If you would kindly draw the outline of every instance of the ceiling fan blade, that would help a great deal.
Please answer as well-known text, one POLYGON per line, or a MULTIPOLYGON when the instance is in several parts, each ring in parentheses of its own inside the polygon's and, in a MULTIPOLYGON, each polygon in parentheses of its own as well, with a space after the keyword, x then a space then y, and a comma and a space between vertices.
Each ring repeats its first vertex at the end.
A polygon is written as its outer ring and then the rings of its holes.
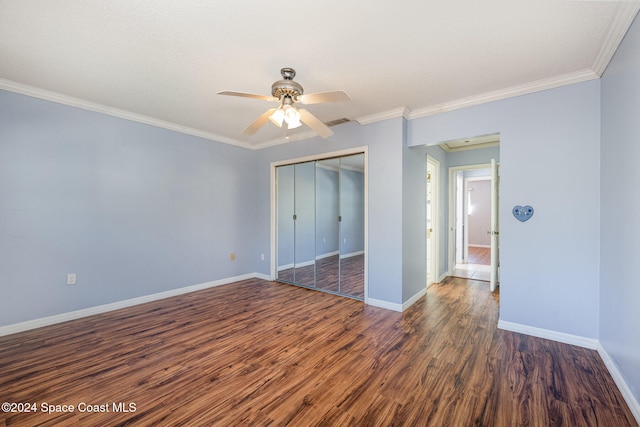
POLYGON ((351 99, 347 93, 341 90, 336 91, 320 92, 317 93, 305 94, 298 97, 298 101, 304 104, 313 104, 335 102, 350 101, 351 99))
POLYGON ((269 120, 269 116, 275 112, 277 108, 271 108, 258 117, 254 122, 241 132, 248 135, 252 135, 258 130, 269 120))
POLYGON ((221 91, 216 94, 221 95, 223 95, 241 97, 251 98, 263 100, 268 101, 278 101, 278 99, 272 96, 270 96, 255 94, 241 92, 229 91, 221 91))
POLYGON ((313 130, 320 136, 325 139, 333 135, 333 132, 321 121, 308 111, 304 109, 297 109, 300 114, 300 119, 304 124, 308 126, 313 130))

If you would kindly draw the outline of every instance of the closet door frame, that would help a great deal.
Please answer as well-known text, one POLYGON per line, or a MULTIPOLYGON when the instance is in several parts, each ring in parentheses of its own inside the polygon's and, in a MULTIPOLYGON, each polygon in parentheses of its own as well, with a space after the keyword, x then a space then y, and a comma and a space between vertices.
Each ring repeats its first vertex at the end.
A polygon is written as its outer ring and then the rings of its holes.
POLYGON ((312 161, 322 160, 331 158, 362 154, 364 155, 364 249, 364 302, 368 303, 368 146, 362 146, 343 150, 296 158, 272 162, 270 166, 270 280, 276 280, 277 276, 277 188, 276 173, 277 167, 312 161))

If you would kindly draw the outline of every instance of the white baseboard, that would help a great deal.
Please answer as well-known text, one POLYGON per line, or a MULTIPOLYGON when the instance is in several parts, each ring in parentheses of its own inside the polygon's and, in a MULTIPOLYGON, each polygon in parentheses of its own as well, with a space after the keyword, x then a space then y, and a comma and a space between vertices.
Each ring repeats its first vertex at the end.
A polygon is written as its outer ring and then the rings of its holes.
POLYGON ((379 300, 371 298, 367 298, 365 301, 366 304, 369 305, 394 311, 401 312, 403 311, 403 305, 401 304, 388 302, 383 300, 379 300))
POLYGON ((625 401, 629 407, 636 421, 640 424, 640 403, 637 397, 633 393, 617 366, 599 340, 538 328, 500 320, 497 328, 525 334, 591 349, 597 351, 621 393, 625 401))
POLYGON ((277 271, 279 272, 280 271, 286 270, 294 267, 294 264, 292 263, 290 264, 282 265, 277 267, 277 271))
MULTIPOLYGON (((264 278, 256 273, 247 274, 213 281, 175 289, 116 302, 60 314, 4 326, 0 326, 0 336, 4 336, 37 328, 50 325, 64 322, 128 307, 175 296, 183 294, 253 278, 264 278)), ((272 280, 267 275, 265 280, 272 280)))
POLYGON ((295 263, 286 264, 288 265, 283 265, 279 266, 277 270, 280 271, 287 270, 295 267, 296 268, 300 268, 308 266, 313 265, 315 264, 315 260, 311 260, 307 261, 301 262, 295 263))
MULTIPOLYGON (((278 271, 280 271, 292 268, 295 266, 295 268, 299 268, 315 264, 314 263, 314 260, 309 260, 311 261, 299 262, 294 264, 292 263, 286 265, 282 265, 278 267, 278 271)), ((318 255, 315 258, 315 260, 318 260, 338 255, 340 251, 333 251, 335 252, 330 252, 318 255)), ((340 259, 348 258, 350 257, 364 254, 364 251, 358 251, 356 252, 340 255, 340 259)))
POLYGON ((258 279, 264 280, 267 281, 273 281, 274 279, 269 274, 255 273, 254 277, 258 279))
POLYGON ((638 424, 640 424, 640 402, 636 397, 620 372, 616 364, 601 343, 598 342, 597 347, 597 351, 602 359, 617 386, 630 409, 638 424))
POLYGON ((421 290, 408 300, 403 303, 402 306, 402 311, 405 311, 419 299, 426 294, 427 290, 426 285, 425 287, 421 289, 421 290))
POLYGON ((364 250, 360 251, 358 251, 341 255, 340 254, 340 259, 343 259, 355 256, 362 255, 364 254, 364 250))
POLYGON ((479 244, 468 244, 468 247, 472 247, 485 248, 491 248, 491 245, 479 244))
POLYGON ((330 257, 335 256, 339 254, 339 251, 332 251, 334 252, 330 252, 322 254, 316 255, 315 259, 318 260, 330 257))
POLYGON ((371 298, 367 298, 365 301, 366 304, 377 307, 395 311, 399 312, 403 312, 416 302, 420 298, 426 294, 426 287, 425 287, 404 303, 400 304, 371 298))
POLYGON ((598 340, 570 334, 535 327, 526 325, 499 320, 498 324, 498 328, 501 329, 533 336, 582 347, 594 350, 597 348, 598 340))

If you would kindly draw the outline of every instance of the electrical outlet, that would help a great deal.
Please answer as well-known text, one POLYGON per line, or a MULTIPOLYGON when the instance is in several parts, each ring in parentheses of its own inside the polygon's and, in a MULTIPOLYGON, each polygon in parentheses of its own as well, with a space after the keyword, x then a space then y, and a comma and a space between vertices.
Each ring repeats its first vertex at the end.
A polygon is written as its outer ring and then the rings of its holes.
POLYGON ((264 261, 265 260, 265 256, 263 252, 261 255, 261 261, 264 261))
POLYGON ((236 257, 235 253, 231 253, 230 256, 230 260, 233 261, 237 258, 236 257))
POLYGON ((76 279, 77 281, 76 274, 74 273, 72 274, 67 274, 67 285, 76 285, 76 279))

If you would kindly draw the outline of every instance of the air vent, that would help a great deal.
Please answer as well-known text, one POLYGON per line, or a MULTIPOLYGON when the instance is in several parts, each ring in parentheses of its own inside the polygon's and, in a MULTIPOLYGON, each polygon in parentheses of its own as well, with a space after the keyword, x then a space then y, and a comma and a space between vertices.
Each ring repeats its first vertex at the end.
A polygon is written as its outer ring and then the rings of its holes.
POLYGON ((345 118, 341 118, 339 119, 338 119, 323 123, 325 124, 325 125, 330 127, 338 125, 344 123, 349 122, 352 120, 345 118))

